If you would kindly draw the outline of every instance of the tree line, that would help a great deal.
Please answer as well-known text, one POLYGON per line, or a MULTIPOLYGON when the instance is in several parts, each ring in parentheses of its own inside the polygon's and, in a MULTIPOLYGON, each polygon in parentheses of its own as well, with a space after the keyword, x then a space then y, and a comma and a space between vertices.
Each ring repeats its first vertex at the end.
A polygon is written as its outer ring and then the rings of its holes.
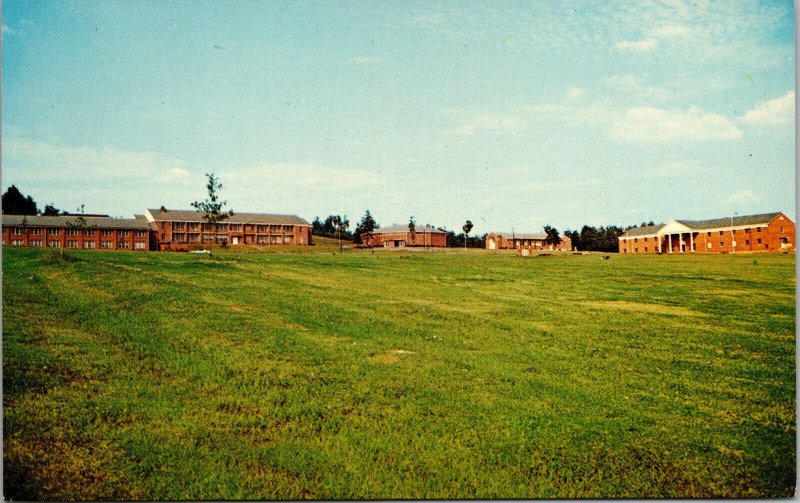
POLYGON ((39 209, 37 204, 30 195, 24 196, 15 185, 11 185, 2 196, 2 210, 4 214, 15 215, 29 215, 58 216, 66 213, 55 207, 53 203, 46 204, 42 210, 39 209))

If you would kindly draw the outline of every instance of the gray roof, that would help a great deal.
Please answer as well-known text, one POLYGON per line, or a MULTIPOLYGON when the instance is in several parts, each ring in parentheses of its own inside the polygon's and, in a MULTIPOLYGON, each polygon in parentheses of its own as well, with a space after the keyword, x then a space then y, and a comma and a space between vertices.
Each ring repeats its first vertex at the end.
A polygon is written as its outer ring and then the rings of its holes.
MULTIPOLYGON (((408 233, 409 231, 408 225, 395 225, 387 227, 378 228, 373 231, 373 235, 383 234, 408 233)), ((417 234, 427 233, 425 234, 437 234, 439 233, 446 234, 446 231, 432 226, 424 226, 418 225, 414 227, 417 234)))
POLYGON ((693 229, 710 229, 724 227, 752 225, 768 224, 781 213, 779 212, 742 216, 726 217, 714 219, 694 221, 686 220, 679 220, 677 221, 693 229))
POLYGON ((504 237, 505 239, 526 240, 547 240, 547 235, 543 233, 525 233, 505 232, 503 233, 489 233, 500 237, 504 237))
MULTIPOLYGON (((24 225, 32 227, 57 227, 80 226, 79 216, 49 216, 17 215, 2 215, 2 226, 20 226, 24 225)), ((88 217, 84 217, 85 227, 90 228, 125 229, 150 230, 150 225, 148 222, 136 219, 122 219, 98 217, 88 217)))
MULTIPOLYGON (((309 222, 302 218, 295 215, 273 214, 251 213, 234 213, 234 215, 227 217, 223 222, 232 223, 261 224, 286 225, 301 225, 310 226, 309 222)), ((160 209, 149 209, 148 211, 156 221, 170 221, 199 222, 203 221, 203 213, 195 210, 167 210, 162 212, 160 209)))
MULTIPOLYGON (((774 212, 764 214, 728 217, 705 220, 677 220, 675 221, 686 226, 694 230, 702 230, 723 228, 738 227, 752 225, 766 225, 782 213, 774 212)), ((660 224, 662 225, 638 227, 629 229, 620 237, 632 237, 646 235, 656 235, 666 224, 660 224)))
POLYGON ((666 225, 661 223, 660 225, 648 226, 637 227, 629 229, 621 236, 629 237, 647 235, 654 235, 666 225))

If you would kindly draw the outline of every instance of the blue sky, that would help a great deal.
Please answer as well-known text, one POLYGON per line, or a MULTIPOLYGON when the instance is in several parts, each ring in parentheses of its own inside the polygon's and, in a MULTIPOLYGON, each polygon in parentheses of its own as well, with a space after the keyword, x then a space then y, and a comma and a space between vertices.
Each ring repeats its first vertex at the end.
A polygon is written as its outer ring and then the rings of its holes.
POLYGON ((467 218, 475 224, 474 233, 511 230, 537 232, 547 223, 561 230, 588 225, 628 224, 782 211, 795 219, 795 79, 794 10, 793 2, 699 1, 628 2, 550 1, 503 2, 277 1, 3 1, 2 18, 2 185, 15 185, 40 203, 128 217, 149 207, 189 208, 190 202, 204 198, 204 173, 214 171, 224 183, 223 196, 234 211, 292 213, 308 219, 346 213, 354 224, 368 208, 382 225, 415 221, 459 229, 467 218))

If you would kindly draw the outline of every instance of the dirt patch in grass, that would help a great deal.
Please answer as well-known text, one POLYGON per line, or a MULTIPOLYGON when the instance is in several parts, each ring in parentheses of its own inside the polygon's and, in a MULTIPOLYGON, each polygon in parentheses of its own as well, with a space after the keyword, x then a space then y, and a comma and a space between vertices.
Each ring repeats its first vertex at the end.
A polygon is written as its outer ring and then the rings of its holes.
POLYGON ((708 314, 678 306, 672 306, 661 304, 654 304, 624 301, 586 301, 579 303, 583 306, 604 309, 610 309, 628 311, 649 314, 662 314, 678 316, 695 316, 702 317, 708 314))
POLYGON ((399 361, 403 358, 414 355, 415 353, 411 351, 403 350, 393 350, 386 353, 375 355, 372 358, 373 361, 384 363, 394 363, 399 361))

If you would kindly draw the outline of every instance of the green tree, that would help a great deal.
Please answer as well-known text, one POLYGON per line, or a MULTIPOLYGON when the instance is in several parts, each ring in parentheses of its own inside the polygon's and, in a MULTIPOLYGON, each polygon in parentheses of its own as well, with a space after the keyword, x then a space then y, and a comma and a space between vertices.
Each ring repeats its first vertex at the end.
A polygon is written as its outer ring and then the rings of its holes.
POLYGON ((203 213, 203 220, 212 228, 215 244, 217 241, 217 234, 219 223, 234 214, 233 209, 223 213, 223 209, 227 201, 220 201, 220 192, 223 186, 213 172, 205 174, 208 179, 206 187, 208 192, 208 198, 203 201, 196 201, 190 204, 199 211, 203 213))
POLYGON ((544 229, 546 236, 545 242, 553 246, 556 246, 561 243, 561 238, 557 229, 549 225, 545 225, 544 229))
POLYGON ((410 238, 411 243, 412 247, 415 243, 416 233, 416 226, 415 221, 413 216, 411 216, 410 219, 408 226, 408 231, 410 238))
POLYGON ((364 245, 369 245, 373 236, 374 230, 379 227, 377 223, 371 215, 369 210, 367 210, 364 216, 357 226, 356 231, 360 243, 364 245))
POLYGON ((465 237, 464 240, 464 245, 466 251, 467 246, 468 236, 473 227, 472 221, 468 220, 467 220, 462 228, 465 237))
POLYGON ((44 216, 59 216, 62 212, 58 209, 55 207, 53 203, 48 203, 50 204, 47 204, 42 212, 43 217, 44 216))
POLYGON ((38 210, 37 205, 31 196, 25 196, 12 184, 2 196, 2 210, 4 214, 23 215, 38 215, 38 210))

